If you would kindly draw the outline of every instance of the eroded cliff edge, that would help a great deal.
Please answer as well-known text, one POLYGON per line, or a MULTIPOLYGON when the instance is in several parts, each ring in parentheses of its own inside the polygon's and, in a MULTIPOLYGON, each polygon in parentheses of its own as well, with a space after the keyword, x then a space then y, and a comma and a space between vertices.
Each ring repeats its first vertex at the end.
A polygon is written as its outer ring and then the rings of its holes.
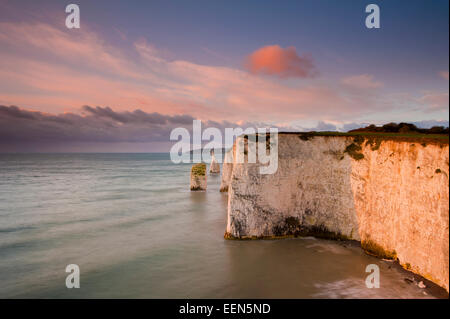
POLYGON ((259 175, 259 164, 239 163, 229 164, 224 172, 221 188, 228 189, 228 218, 226 238, 256 238, 313 235, 319 237, 358 240, 366 251, 381 257, 397 259, 406 268, 423 276, 449 290, 449 152, 448 141, 425 143, 411 139, 391 139, 356 136, 316 136, 301 134, 279 134, 278 148, 279 152, 277 173, 269 175, 259 175))

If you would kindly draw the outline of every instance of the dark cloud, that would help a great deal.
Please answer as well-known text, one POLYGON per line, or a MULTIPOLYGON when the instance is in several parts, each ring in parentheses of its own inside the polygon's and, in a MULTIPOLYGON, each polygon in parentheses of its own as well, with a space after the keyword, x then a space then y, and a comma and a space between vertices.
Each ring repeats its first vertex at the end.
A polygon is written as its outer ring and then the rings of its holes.
POLYGON ((84 113, 97 117, 108 119, 112 120, 119 123, 139 123, 156 124, 163 125, 171 123, 174 124, 188 124, 192 123, 193 117, 189 115, 177 115, 173 116, 163 115, 159 113, 147 113, 141 110, 117 112, 113 111, 110 107, 98 107, 83 106, 84 113))
POLYGON ((194 118, 189 115, 177 115, 173 116, 156 113, 147 113, 141 110, 117 112, 108 107, 97 107, 83 106, 81 115, 69 113, 55 115, 27 110, 14 106, 0 106, 0 143, 53 143, 62 142, 66 143, 77 142, 144 142, 167 141, 172 129, 179 126, 191 126, 194 118))
MULTIPOLYGON (((115 111, 109 107, 99 107, 83 106, 81 114, 65 113, 56 115, 23 109, 16 106, 0 106, 0 152, 23 151, 115 151, 168 151, 174 142, 169 139, 171 131, 178 127, 186 128, 190 133, 192 129, 192 122, 195 118, 188 114, 171 116, 158 113, 148 113, 141 110, 129 111, 115 111)), ((202 121, 202 129, 213 127, 217 128, 223 133, 225 128, 263 128, 276 127, 280 131, 334 131, 338 128, 333 124, 320 121, 315 128, 305 128, 281 127, 261 122, 246 122, 238 124, 227 121, 202 121)), ((443 126, 448 127, 448 121, 430 121, 412 122, 419 128, 429 128, 433 126, 443 126)), ((339 130, 346 131, 362 127, 365 127, 371 123, 347 123, 339 130)))
MULTIPOLYGON (((71 150, 71 145, 77 145, 76 150, 80 150, 80 144, 91 145, 90 151, 95 149, 94 145, 133 143, 142 147, 142 143, 149 145, 156 142, 159 146, 158 151, 168 151, 173 143, 169 139, 171 131, 178 127, 182 127, 191 132, 194 118, 190 115, 166 115, 158 113, 148 113, 141 110, 129 111, 115 111, 109 107, 100 107, 82 106, 81 114, 67 113, 54 115, 46 113, 31 111, 14 106, 0 106, 0 151, 35 151, 41 149, 48 151, 71 150)), ((215 127, 223 132, 226 127, 234 128, 239 126, 243 128, 252 127, 270 127, 263 123, 253 123, 247 122, 240 125, 230 122, 202 121, 202 128, 215 127)), ((147 147, 145 151, 156 151, 147 147)))
POLYGON ((0 105, 0 119, 1 117, 14 118, 32 119, 36 118, 35 117, 33 113, 28 111, 24 111, 20 109, 16 106, 12 106, 8 107, 0 105))

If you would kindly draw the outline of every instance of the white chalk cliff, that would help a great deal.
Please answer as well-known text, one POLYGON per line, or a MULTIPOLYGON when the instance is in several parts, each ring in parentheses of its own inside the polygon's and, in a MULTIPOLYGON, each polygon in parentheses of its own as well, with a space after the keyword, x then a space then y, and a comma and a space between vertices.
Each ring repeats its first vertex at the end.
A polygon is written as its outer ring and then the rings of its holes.
POLYGON ((381 257, 397 259, 406 268, 449 290, 449 141, 425 141, 403 138, 382 138, 339 136, 321 136, 290 134, 279 134, 278 151, 278 169, 275 174, 263 175, 259 173, 259 164, 241 163, 224 164, 221 191, 228 191, 228 217, 226 238, 257 238, 310 235, 329 238, 358 240, 366 251, 381 257))
POLYGON ((233 166, 234 165, 233 160, 233 152, 234 154, 236 148, 234 144, 233 146, 230 150, 225 153, 224 159, 222 167, 222 176, 220 188, 220 192, 227 192, 230 182, 233 166))

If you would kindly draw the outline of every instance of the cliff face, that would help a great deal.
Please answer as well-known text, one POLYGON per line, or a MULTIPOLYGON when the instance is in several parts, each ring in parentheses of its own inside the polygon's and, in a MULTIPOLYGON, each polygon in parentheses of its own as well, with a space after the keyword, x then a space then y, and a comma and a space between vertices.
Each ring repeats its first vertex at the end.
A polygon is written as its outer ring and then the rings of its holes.
POLYGON ((377 151, 373 151, 369 148, 364 148, 364 155, 367 160, 358 161, 353 164, 352 171, 352 187, 359 224, 359 231, 363 248, 375 243, 386 250, 394 253, 404 267, 422 275, 449 290, 449 146, 442 147, 433 144, 425 146, 415 143, 385 141, 377 151))
POLYGON ((279 152, 277 173, 270 175, 259 175, 259 164, 235 163, 225 170, 221 188, 229 187, 227 236, 236 238, 286 236, 291 235, 312 235, 320 237, 352 239, 360 241, 363 248, 367 251, 384 258, 397 258, 404 267, 422 275, 448 289, 449 273, 449 195, 449 150, 448 146, 437 143, 423 145, 418 142, 395 140, 381 140, 343 136, 301 136, 293 134, 279 134, 279 152))

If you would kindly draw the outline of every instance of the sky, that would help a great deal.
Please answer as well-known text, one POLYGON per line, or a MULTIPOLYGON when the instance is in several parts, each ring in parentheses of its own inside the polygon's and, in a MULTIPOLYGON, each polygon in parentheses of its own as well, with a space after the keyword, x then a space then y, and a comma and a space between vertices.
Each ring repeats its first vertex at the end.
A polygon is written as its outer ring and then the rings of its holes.
POLYGON ((448 125, 449 109, 449 4, 448 0, 418 1, 321 0, 299 1, 261 1, 253 0, 203 1, 72 1, 80 7, 80 29, 66 29, 66 1, 19 1, 0 0, 0 152, 19 151, 167 151, 173 143, 169 141, 170 131, 177 127, 191 128, 193 119, 201 119, 205 127, 277 127, 282 130, 344 130, 370 123, 413 122, 425 127, 438 124, 448 125), (367 29, 365 8, 370 2, 380 6, 380 29, 367 29))

